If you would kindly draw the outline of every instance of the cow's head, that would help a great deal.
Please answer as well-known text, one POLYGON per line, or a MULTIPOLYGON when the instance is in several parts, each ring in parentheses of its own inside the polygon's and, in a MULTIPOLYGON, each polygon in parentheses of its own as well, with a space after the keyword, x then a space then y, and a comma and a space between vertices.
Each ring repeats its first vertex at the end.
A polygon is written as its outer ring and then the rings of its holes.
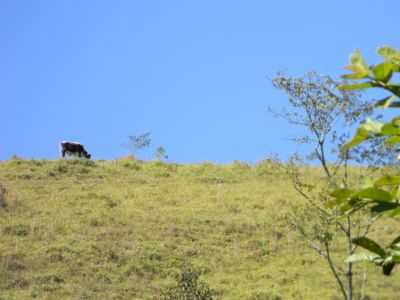
POLYGON ((84 149, 82 149, 82 152, 81 152, 83 156, 84 157, 88 159, 92 158, 91 157, 91 155, 84 149))

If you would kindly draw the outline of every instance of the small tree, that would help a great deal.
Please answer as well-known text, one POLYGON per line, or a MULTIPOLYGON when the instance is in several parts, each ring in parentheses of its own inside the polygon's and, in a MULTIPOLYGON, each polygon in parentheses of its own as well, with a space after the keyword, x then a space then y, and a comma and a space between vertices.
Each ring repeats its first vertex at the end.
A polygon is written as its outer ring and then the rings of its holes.
POLYGON ((167 156, 166 151, 164 147, 160 146, 156 149, 156 159, 159 161, 161 161, 165 159, 168 159, 168 154, 167 156))
MULTIPOLYGON (((294 206, 286 219, 289 223, 303 238, 307 245, 325 260, 342 294, 343 298, 349 300, 353 299, 353 266, 351 261, 342 266, 344 258, 340 260, 333 258, 331 251, 333 245, 342 246, 343 237, 345 241, 345 250, 348 255, 352 255, 355 249, 352 240, 354 236, 363 237, 367 234, 374 219, 364 216, 350 216, 342 219, 335 208, 324 205, 329 201, 328 191, 333 187, 346 186, 349 182, 348 162, 350 157, 349 152, 342 156, 339 150, 347 135, 347 131, 340 128, 347 128, 364 117, 370 110, 369 105, 361 100, 359 93, 351 91, 342 91, 337 88, 341 83, 333 80, 330 77, 311 72, 302 77, 289 77, 280 73, 272 80, 273 85, 287 94, 289 99, 290 109, 282 110, 278 112, 271 110, 275 115, 284 119, 291 124, 302 127, 305 135, 292 139, 296 142, 307 145, 312 151, 303 159, 299 154, 295 154, 285 168, 288 175, 295 189, 304 200, 302 209, 298 205, 294 206), (322 168, 324 176, 317 184, 308 180, 307 167, 302 161, 317 161, 322 168)), ((358 152, 353 152, 354 157, 364 156, 373 158, 372 153, 358 149, 358 152)))
POLYGON ((151 132, 147 132, 142 134, 134 136, 128 136, 128 143, 123 145, 124 147, 128 148, 131 153, 131 155, 135 157, 138 151, 146 148, 150 147, 151 143, 151 132))

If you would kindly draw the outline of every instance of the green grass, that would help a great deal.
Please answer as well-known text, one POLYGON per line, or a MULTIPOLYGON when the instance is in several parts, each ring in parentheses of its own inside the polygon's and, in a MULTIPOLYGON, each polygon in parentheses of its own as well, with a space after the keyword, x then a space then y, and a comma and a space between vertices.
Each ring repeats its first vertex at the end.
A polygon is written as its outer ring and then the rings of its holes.
MULTIPOLYGON (((288 203, 298 205, 300 199, 285 178, 273 164, 267 163, 251 166, 237 162, 229 165, 217 165, 209 163, 189 165, 142 162, 127 158, 113 161, 89 161, 79 160, 57 161, 42 161, 13 159, 0 164, 0 182, 6 187, 8 207, 0 209, 0 300, 49 299, 154 299, 161 289, 174 283, 174 277, 187 262, 203 271, 202 279, 224 299, 268 300, 280 295, 284 299, 340 299, 336 286, 324 262, 308 249, 296 233, 289 230, 283 218, 288 203)), ((400 292, 400 270, 395 270, 392 277, 383 278, 378 268, 369 265, 367 293, 373 299, 397 299, 400 292)), ((380 225, 375 233, 383 239, 393 236, 399 228, 397 221, 380 225)), ((317 180, 322 174, 315 168, 310 171, 310 179, 317 180)), ((355 269, 357 273, 363 268, 362 264, 355 269)), ((344 255, 336 251, 335 255, 344 255)))

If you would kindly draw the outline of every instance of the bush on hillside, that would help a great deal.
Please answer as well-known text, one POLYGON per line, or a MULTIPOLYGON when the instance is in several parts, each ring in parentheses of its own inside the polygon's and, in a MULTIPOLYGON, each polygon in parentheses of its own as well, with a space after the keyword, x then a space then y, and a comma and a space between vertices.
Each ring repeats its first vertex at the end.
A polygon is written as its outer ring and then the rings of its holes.
POLYGON ((191 267, 186 267, 176 278, 177 282, 176 286, 170 287, 162 291, 160 297, 157 299, 164 300, 214 300, 213 296, 216 294, 206 283, 198 281, 202 271, 200 271, 191 267))

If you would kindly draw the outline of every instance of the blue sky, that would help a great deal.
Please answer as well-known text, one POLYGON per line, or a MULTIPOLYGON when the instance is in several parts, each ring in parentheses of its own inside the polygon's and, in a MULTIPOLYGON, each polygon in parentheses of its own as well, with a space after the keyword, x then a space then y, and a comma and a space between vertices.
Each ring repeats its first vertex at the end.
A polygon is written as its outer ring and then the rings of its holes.
POLYGON ((299 75, 311 70, 334 76, 341 74, 350 52, 359 47, 370 62, 376 61, 375 48, 385 43, 400 48, 399 20, 400 2, 396 0, 370 1, 291 1, 287 0, 275 1, 133 1, 80 1, 0 0, 0 60, 2 69, 0 73, 0 159, 6 159, 14 154, 26 158, 56 158, 58 154, 58 142, 62 140, 81 141, 96 159, 111 159, 126 155, 128 151, 122 147, 128 136, 151 131, 154 147, 142 156, 150 157, 158 145, 164 146, 171 160, 179 162, 196 162, 203 161, 228 162, 235 160, 254 162, 271 153, 280 153, 283 158, 298 149, 287 139, 299 132, 280 121, 275 120, 267 111, 268 106, 286 106, 286 96, 273 88, 269 80, 278 70, 285 70, 288 74, 299 75))

